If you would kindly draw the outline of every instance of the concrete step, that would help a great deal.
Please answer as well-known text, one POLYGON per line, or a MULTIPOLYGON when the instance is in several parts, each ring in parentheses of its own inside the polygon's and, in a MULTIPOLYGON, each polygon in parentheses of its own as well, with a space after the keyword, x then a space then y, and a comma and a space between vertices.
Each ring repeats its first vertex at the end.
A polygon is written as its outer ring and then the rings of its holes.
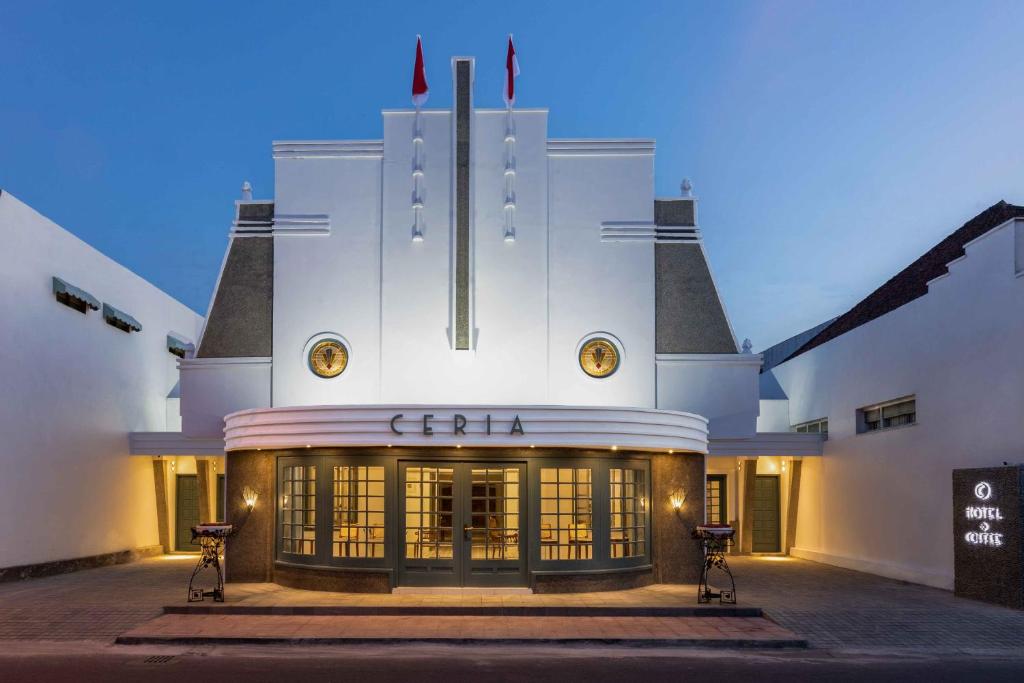
POLYGON ((200 604, 168 605, 163 608, 164 614, 189 615, 368 616, 506 616, 533 617, 763 617, 763 610, 758 607, 727 605, 705 605, 656 607, 628 605, 619 606, 599 605, 537 605, 533 606, 511 605, 243 605, 225 603, 204 603, 200 604))

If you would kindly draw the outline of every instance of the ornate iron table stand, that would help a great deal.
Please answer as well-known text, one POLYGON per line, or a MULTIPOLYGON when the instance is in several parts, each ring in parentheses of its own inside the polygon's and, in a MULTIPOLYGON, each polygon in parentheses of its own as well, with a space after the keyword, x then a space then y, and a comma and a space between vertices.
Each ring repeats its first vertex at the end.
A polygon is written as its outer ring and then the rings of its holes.
POLYGON ((732 546, 735 531, 731 527, 715 525, 697 526, 692 536, 700 542, 703 552, 703 563, 698 590, 698 604, 708 603, 717 598, 721 604, 736 604, 735 582, 725 556, 726 551, 732 546), (709 575, 716 569, 728 578, 729 588, 716 592, 711 589, 709 582, 709 575))
POLYGON ((200 545, 201 552, 199 561, 190 578, 188 594, 188 602, 203 601, 205 597, 213 597, 214 601, 224 602, 224 576, 221 561, 225 540, 232 532, 233 526, 229 524, 204 524, 192 527, 192 543, 200 545), (202 570, 211 567, 216 573, 216 584, 212 591, 204 591, 202 587, 194 587, 196 578, 202 570))

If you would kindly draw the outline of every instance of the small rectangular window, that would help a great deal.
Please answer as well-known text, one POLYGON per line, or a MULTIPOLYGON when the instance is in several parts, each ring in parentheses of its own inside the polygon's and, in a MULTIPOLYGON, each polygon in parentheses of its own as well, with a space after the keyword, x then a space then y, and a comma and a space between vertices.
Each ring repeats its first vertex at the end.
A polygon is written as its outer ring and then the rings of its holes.
POLYGON ((541 523, 539 528, 542 560, 590 560, 593 556, 593 512, 592 472, 591 468, 542 468, 540 473, 541 489, 540 493, 541 523))
POLYGON ((141 324, 131 316, 104 302, 102 306, 102 314, 105 321, 110 325, 127 333, 136 332, 140 332, 142 328, 141 324))
POLYGON ((867 407, 858 410, 858 433, 878 431, 909 425, 916 424, 916 396, 909 397, 867 407))
POLYGON ((827 441, 828 434, 828 418, 821 418, 819 419, 810 421, 792 426, 792 430, 799 433, 821 433, 827 441))

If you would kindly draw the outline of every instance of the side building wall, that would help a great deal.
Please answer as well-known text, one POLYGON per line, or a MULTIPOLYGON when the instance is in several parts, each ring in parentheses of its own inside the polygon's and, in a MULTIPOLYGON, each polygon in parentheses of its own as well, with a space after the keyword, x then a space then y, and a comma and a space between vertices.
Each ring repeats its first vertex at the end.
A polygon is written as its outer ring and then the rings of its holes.
POLYGON ((33 574, 39 568, 9 569, 62 561, 48 570, 58 571, 126 558, 139 549, 148 549, 160 543, 153 464, 149 458, 129 456, 128 432, 168 430, 167 397, 177 382, 176 357, 167 350, 167 334, 195 343, 202 319, 197 314, 5 192, 0 193, 0 233, 5 237, 0 263, 0 385, 4 394, 0 406, 0 580, 33 574), (56 301, 53 289, 54 276, 94 296, 101 308, 82 313, 56 301), (104 322, 102 303, 110 304, 141 323, 141 331, 125 332, 104 322))
POLYGON ((953 587, 953 566, 951 473, 954 468, 992 466, 1022 461, 1024 438, 1024 365, 1020 353, 1024 339, 1024 220, 1007 222, 966 245, 966 255, 950 264, 948 274, 931 281, 928 294, 775 367, 774 373, 788 397, 792 424, 828 417, 829 430, 822 457, 804 459, 794 555, 947 589, 953 587), (877 432, 857 433, 857 409, 910 395, 916 396, 916 424, 877 432))

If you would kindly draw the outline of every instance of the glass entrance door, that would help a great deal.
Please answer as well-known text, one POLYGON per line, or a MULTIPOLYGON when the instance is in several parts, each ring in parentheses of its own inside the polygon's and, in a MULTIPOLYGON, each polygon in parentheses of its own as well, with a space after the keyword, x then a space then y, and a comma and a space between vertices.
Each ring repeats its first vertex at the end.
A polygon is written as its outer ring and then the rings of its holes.
POLYGON ((401 533, 399 586, 492 586, 525 585, 525 465, 518 463, 484 463, 410 462, 401 464, 401 519, 404 526, 401 533))

